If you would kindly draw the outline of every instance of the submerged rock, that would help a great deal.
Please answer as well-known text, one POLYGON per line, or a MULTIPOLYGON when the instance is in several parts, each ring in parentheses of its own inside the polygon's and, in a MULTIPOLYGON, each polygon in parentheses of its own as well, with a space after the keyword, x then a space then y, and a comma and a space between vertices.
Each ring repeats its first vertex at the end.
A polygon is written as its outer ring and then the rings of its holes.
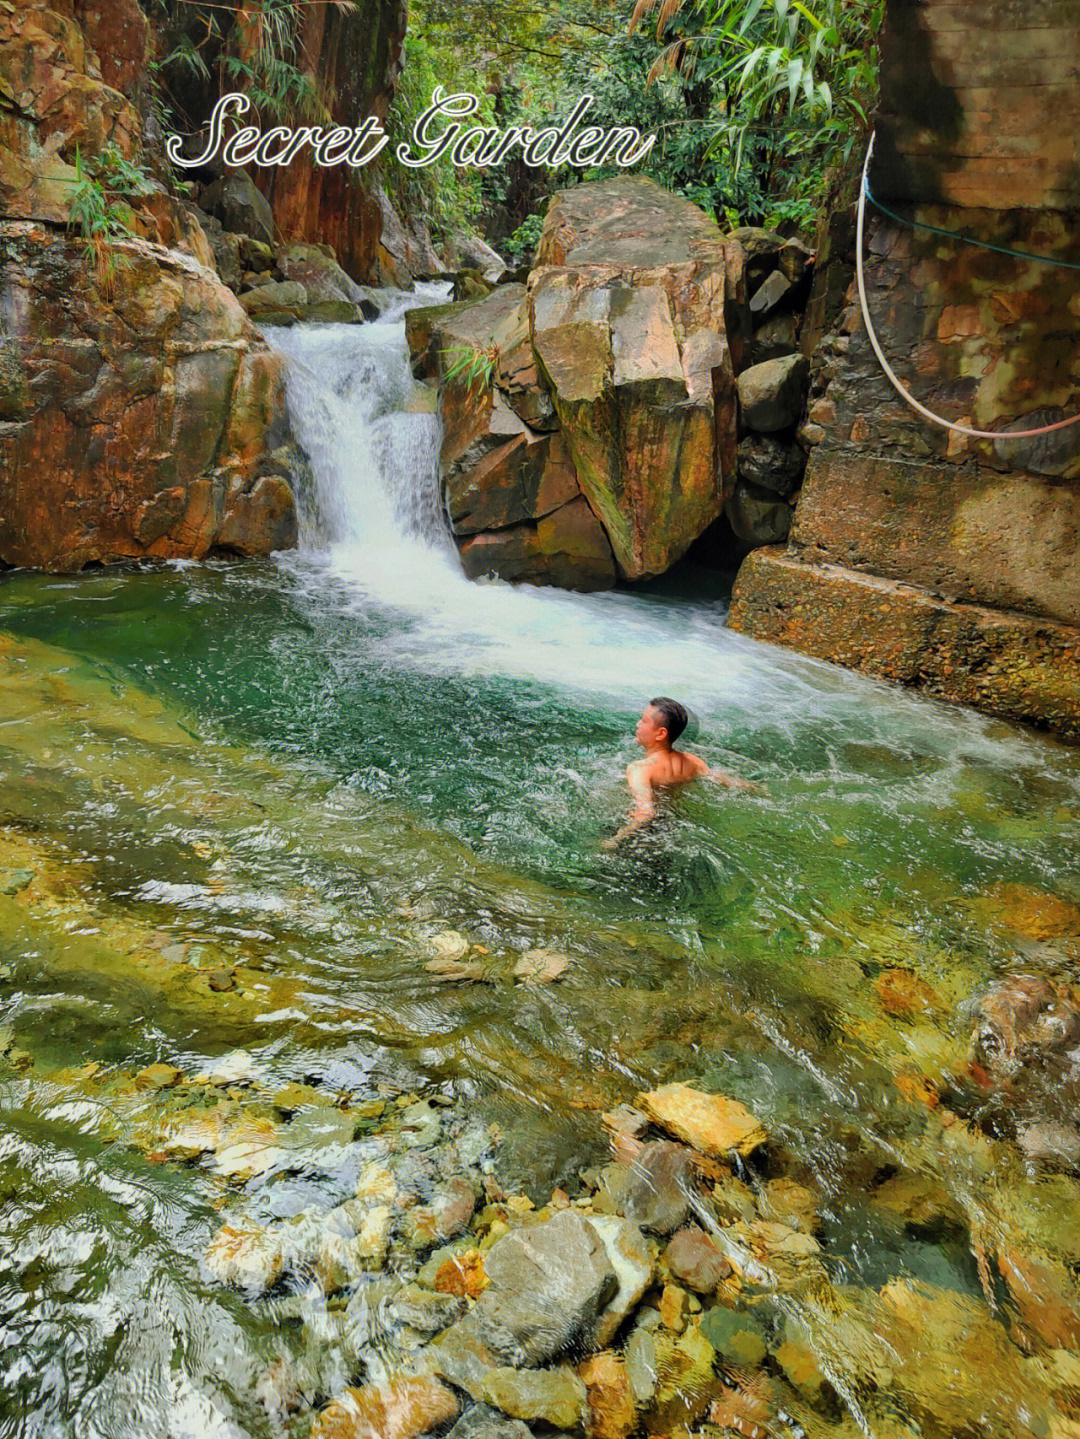
POLYGON ((475 1399, 480 1399, 484 1377, 500 1366, 499 1357, 489 1348, 479 1315, 475 1309, 436 1338, 421 1354, 418 1361, 426 1370, 443 1378, 475 1399))
POLYGON ((703 1415, 722 1386, 714 1370, 716 1354, 698 1326, 692 1324, 683 1335, 675 1339, 665 1335, 656 1336, 654 1353, 655 1375, 654 1387, 645 1405, 645 1427, 650 1434, 669 1435, 679 1426, 688 1426, 703 1415))
POLYGON ((391 1313, 396 1320, 422 1333, 433 1334, 448 1328, 462 1316, 465 1306, 463 1299, 453 1295, 435 1292, 416 1284, 409 1284, 396 1295, 391 1305, 391 1313))
POLYGON ((1035 890, 1017 883, 1004 883, 997 886, 977 902, 976 908, 989 923, 1035 940, 1043 940, 1080 935, 1080 906, 1057 895, 1035 890))
POLYGON ((767 1134, 760 1122, 740 1103, 720 1095, 709 1095, 681 1083, 671 1083, 651 1092, 639 1095, 638 1102, 654 1121, 704 1154, 722 1158, 732 1152, 747 1155, 767 1141, 767 1134))
POLYGON ((565 955, 549 950, 540 948, 526 951, 516 963, 513 970, 513 975, 516 981, 532 984, 544 984, 554 982, 562 977, 569 965, 569 959, 565 955))
POLYGON ((246 1290, 253 1295, 265 1292, 281 1277, 285 1267, 285 1250, 280 1234, 257 1225, 235 1226, 226 1223, 219 1231, 206 1252, 206 1264, 211 1277, 218 1282, 246 1290))
POLYGON ((498 1410, 486 1404, 477 1404, 459 1419, 445 1439, 533 1439, 532 1432, 523 1422, 509 1418, 498 1410))
POLYGON ((598 1231, 575 1211, 565 1211, 541 1224, 505 1235, 495 1243, 484 1261, 489 1285, 480 1298, 475 1311, 490 1348, 514 1364, 538 1365, 563 1353, 596 1318, 619 1284, 598 1231))
POLYGON ((279 1128, 267 1119, 242 1119, 227 1130, 226 1135, 216 1151, 214 1166, 216 1172, 223 1177, 245 1180, 279 1167, 287 1162, 287 1151, 279 1144, 279 1128))
POLYGON ((655 1141, 644 1145, 631 1163, 609 1165, 603 1170, 596 1202, 598 1209, 613 1211, 657 1234, 670 1234, 686 1221, 696 1182, 692 1150, 670 1141, 655 1141))
POLYGON ((25 869, 1 868, 0 873, 0 895, 12 896, 21 892, 30 886, 35 876, 33 871, 25 869))
POLYGON ((586 1410, 586 1387, 570 1367, 562 1366, 554 1369, 530 1370, 502 1367, 491 1370, 481 1382, 481 1397, 513 1418, 543 1421, 562 1429, 572 1429, 583 1421, 586 1410))
POLYGON ((476 1194, 471 1184, 465 1179, 453 1179, 441 1186, 430 1205, 416 1206, 408 1211, 406 1217, 406 1230, 409 1244, 415 1249, 424 1249, 456 1237, 465 1231, 476 1205, 476 1194))
POLYGON ((413 1439, 443 1427, 456 1418, 461 1406, 453 1392, 434 1378, 400 1376, 382 1382, 348 1390, 319 1414, 311 1431, 311 1439, 413 1439))
POLYGON ((1070 986, 1034 976, 1014 975, 994 986, 976 1006, 972 1042, 976 1057, 992 1076, 1005 1077, 1014 1075, 1026 1064, 1043 1061, 1080 1045, 1080 1000, 1070 986))
POLYGON ((609 1262, 617 1277, 618 1289, 598 1316, 592 1340, 600 1349, 610 1343, 625 1320, 634 1310, 653 1279, 654 1265, 648 1244, 639 1228, 629 1221, 611 1216, 594 1216, 588 1221, 603 1241, 609 1262))
POLYGON ((175 1066, 164 1063, 155 1063, 135 1075, 135 1086, 137 1090, 146 1091, 167 1089, 177 1085, 183 1080, 183 1072, 175 1066))
POLYGON ((578 1374, 586 1387, 588 1408, 588 1431, 592 1439, 627 1439, 637 1426, 637 1414, 628 1376, 622 1358, 610 1351, 605 1351, 592 1357, 577 1369, 578 1374))
POLYGON ((732 1272, 731 1265, 707 1234, 698 1226, 694 1225, 681 1230, 674 1235, 663 1254, 663 1260, 672 1275, 697 1292, 705 1294, 714 1292, 732 1272))
POLYGON ((701 1332, 712 1346, 728 1363, 743 1368, 756 1368, 764 1362, 768 1350, 763 1337, 765 1327, 763 1319, 757 1311, 736 1311, 723 1304, 716 1304, 701 1317, 701 1332))

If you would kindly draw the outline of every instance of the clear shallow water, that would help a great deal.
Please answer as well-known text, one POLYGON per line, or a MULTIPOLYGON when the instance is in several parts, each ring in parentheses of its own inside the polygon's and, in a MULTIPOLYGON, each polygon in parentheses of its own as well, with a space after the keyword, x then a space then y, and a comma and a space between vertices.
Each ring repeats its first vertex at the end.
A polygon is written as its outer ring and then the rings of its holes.
MULTIPOLYGON (((1010 1140, 941 1121, 940 1110, 965 1109, 969 1029, 962 1002, 1017 968, 1075 976, 1076 949, 1001 925, 993 891, 1004 883, 1080 901, 1080 755, 1042 739, 729 634, 700 575, 642 592, 588 597, 463 582, 437 519, 432 418, 406 412, 412 387, 398 323, 285 332, 294 416, 315 468, 301 552, 272 561, 53 578, 7 574, 0 589, 0 866, 35 877, 0 903, 1 1021, 35 1062, 3 1084, 0 1435, 261 1434, 273 1428, 255 1389, 282 1342, 330 1364, 321 1393, 337 1380, 314 1321, 293 1329, 210 1282, 199 1263, 227 1187, 209 1166, 153 1162, 158 1095, 124 1091, 124 1077, 159 1059, 190 1073, 238 1044, 255 1056, 269 1085, 298 1081, 358 1098, 433 1088, 501 1128, 500 1181, 541 1199, 608 1153, 597 1113, 667 1079, 689 1079, 741 1099, 764 1121, 788 1167, 820 1194, 829 1267, 836 1282, 870 1291, 901 1275, 986 1302, 975 1254, 999 1244, 1067 1264, 1080 1260, 1074 1180, 1026 1170, 1010 1140), (684 698, 700 722, 693 749, 768 788, 761 798, 703 790, 682 795, 665 830, 612 857, 597 850, 627 806, 623 775, 641 702, 656 692, 684 698), (965 1214, 968 1232, 924 1235, 889 1220, 867 1192, 893 1169, 939 1180, 965 1214), (494 984, 442 984, 422 967, 447 929, 482 947, 494 984), (511 984, 513 961, 534 946, 570 956, 566 978, 541 990, 511 984), (919 979, 934 999, 914 1014, 882 1004, 882 978, 895 969, 919 979), (207 974, 234 968, 236 989, 211 991, 207 974)), ((356 1176, 338 1155, 271 1169, 228 1203, 263 1218, 339 1197, 356 1176)))

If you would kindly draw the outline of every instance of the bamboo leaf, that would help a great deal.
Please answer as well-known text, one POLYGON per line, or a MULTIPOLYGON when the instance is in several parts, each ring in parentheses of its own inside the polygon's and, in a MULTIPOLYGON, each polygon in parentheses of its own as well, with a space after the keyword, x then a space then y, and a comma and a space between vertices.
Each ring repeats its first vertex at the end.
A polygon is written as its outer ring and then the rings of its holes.
POLYGON ((744 35, 760 12, 766 0, 749 0, 737 32, 739 36, 744 35))

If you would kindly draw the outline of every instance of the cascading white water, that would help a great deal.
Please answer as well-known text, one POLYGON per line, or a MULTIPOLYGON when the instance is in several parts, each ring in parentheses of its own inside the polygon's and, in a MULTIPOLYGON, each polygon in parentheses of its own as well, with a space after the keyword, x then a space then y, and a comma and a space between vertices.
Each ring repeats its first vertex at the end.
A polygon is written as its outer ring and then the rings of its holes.
POLYGON ((322 325, 270 331, 269 338, 288 360, 288 398, 293 428, 312 461, 313 490, 301 499, 301 579, 332 571, 361 608, 392 610, 404 619, 378 642, 404 663, 420 660, 429 667, 512 674, 621 698, 644 687, 694 688, 701 699, 705 675, 723 676, 728 694, 736 683, 744 644, 723 630, 723 606, 643 601, 628 592, 586 596, 563 591, 495 582, 477 585, 465 579, 441 510, 438 473, 439 426, 436 416, 407 412, 415 387, 408 360, 403 319, 407 308, 445 298, 433 288, 391 303, 380 320, 360 326, 322 325))
POLYGON ((441 516, 437 479, 438 422, 435 415, 408 411, 414 384, 404 347, 401 319, 405 309, 395 307, 384 320, 366 325, 323 325, 271 331, 271 341, 288 359, 288 398, 293 424, 312 462, 312 493, 300 497, 301 545, 311 551, 359 551, 355 558, 375 586, 381 557, 400 561, 418 558, 413 552, 446 547, 446 528, 441 516))

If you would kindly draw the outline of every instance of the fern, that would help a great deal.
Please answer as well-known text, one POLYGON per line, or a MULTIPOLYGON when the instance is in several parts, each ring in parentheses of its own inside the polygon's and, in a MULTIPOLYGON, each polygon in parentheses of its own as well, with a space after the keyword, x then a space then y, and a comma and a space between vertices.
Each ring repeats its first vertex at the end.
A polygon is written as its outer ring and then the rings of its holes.
POLYGON ((87 251, 92 254, 98 282, 106 297, 112 293, 117 264, 113 246, 117 240, 129 237, 134 233, 130 206, 112 199, 105 184, 88 170, 77 145, 75 157, 75 174, 69 207, 68 226, 79 230, 87 251))

